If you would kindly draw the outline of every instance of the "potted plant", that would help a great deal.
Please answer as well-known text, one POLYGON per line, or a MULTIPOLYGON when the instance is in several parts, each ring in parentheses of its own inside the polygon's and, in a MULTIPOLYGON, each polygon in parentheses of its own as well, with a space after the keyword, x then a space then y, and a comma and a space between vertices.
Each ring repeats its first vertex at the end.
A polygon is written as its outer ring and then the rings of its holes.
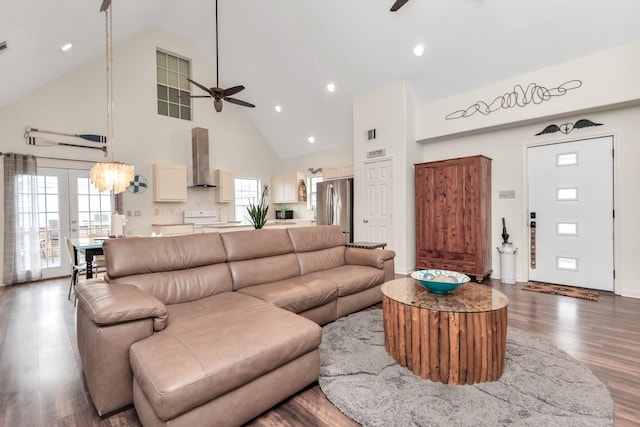
POLYGON ((250 218, 249 219, 250 223, 254 226, 255 229, 260 229, 266 224, 267 220, 267 215, 269 206, 267 205, 266 198, 267 186, 263 187, 263 188, 260 200, 258 204, 255 204, 250 201, 247 210, 250 218))

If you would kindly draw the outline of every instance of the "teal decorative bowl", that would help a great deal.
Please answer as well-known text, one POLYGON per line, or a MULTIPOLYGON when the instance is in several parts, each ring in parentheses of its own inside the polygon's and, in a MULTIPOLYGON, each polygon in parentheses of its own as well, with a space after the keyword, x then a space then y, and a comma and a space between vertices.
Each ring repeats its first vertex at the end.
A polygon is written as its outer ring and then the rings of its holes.
POLYGON ((437 294, 445 294, 455 290, 461 286, 461 285, 470 281, 470 279, 467 275, 457 272, 445 270, 420 270, 411 273, 411 277, 418 281, 419 283, 430 291, 437 294))

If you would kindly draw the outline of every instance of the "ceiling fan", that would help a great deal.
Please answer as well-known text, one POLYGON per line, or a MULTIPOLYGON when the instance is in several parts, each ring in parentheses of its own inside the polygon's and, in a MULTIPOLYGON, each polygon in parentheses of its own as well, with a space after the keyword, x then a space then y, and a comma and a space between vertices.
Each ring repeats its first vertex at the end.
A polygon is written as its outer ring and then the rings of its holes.
MULTIPOLYGON (((214 107, 217 112, 221 112, 223 105, 222 100, 242 106, 253 108, 256 105, 237 99, 229 97, 245 89, 245 87, 241 85, 235 86, 225 89, 219 87, 219 66, 218 43, 219 38, 218 33, 218 2, 216 0, 215 5, 216 37, 216 87, 207 88, 207 87, 191 79, 186 79, 191 83, 208 93, 208 95, 198 96, 191 96, 191 98, 214 98, 214 107)), ((111 0, 103 0, 107 2, 111 0)))
POLYGON ((392 6, 390 10, 390 11, 394 12, 401 8, 403 6, 409 1, 407 0, 396 0, 394 4, 392 6))

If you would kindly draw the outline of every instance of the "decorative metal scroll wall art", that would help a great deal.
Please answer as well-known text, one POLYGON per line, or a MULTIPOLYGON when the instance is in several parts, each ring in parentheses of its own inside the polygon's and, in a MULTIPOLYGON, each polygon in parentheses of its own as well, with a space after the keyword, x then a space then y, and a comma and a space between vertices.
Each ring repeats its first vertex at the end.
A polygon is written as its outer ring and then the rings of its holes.
POLYGON ((568 122, 563 123, 559 125, 553 124, 547 126, 540 132, 534 135, 536 136, 553 133, 560 132, 567 134, 576 129, 584 128, 586 127, 601 126, 601 123, 595 123, 587 119, 581 119, 574 123, 568 122))
POLYGON ((500 109, 507 109, 517 107, 524 107, 530 104, 539 104, 552 98, 565 95, 568 91, 582 87, 582 81, 578 80, 571 80, 561 84, 555 88, 550 89, 535 83, 530 83, 525 90, 521 85, 515 85, 512 91, 496 97, 494 100, 488 103, 484 101, 478 101, 465 109, 452 112, 446 116, 446 120, 450 120, 469 117, 477 113, 487 115, 500 109))

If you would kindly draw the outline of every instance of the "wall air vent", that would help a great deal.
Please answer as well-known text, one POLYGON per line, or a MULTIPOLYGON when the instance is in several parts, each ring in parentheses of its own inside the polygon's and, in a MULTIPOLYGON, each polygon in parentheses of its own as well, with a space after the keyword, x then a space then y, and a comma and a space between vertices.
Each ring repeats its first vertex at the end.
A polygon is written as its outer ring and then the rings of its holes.
POLYGON ((5 41, 1 42, 0 43, 0 51, 2 51, 6 49, 7 47, 7 42, 5 41))

